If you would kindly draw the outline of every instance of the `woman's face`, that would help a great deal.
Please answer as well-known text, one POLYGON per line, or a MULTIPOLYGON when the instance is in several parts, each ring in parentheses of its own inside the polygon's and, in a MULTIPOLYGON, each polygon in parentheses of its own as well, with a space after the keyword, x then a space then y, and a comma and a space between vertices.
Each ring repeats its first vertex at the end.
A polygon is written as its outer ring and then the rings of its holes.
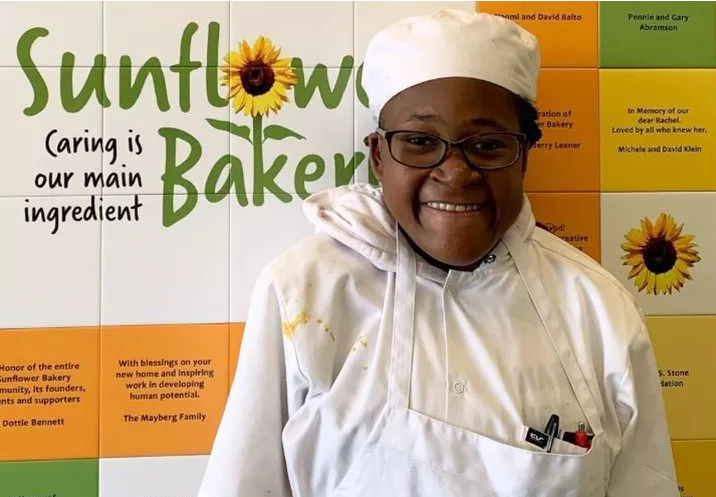
MULTIPOLYGON (((382 184, 384 198, 388 208, 414 246, 433 262, 445 268, 473 269, 517 218, 522 205, 524 172, 526 164, 525 153, 511 166, 495 170, 480 170, 470 166, 460 149, 452 148, 438 167, 421 169, 403 165, 392 157, 385 139, 373 134, 369 141, 373 171, 382 184)), ((465 78, 447 78, 421 84, 404 91, 389 101, 383 108, 382 127, 385 131, 401 130, 433 134, 456 142, 471 135, 506 131, 520 133, 515 97, 506 90, 486 82, 465 78)), ((399 142, 394 138, 393 153, 419 161, 420 154, 435 153, 435 142, 407 135, 399 142)), ((474 147, 478 152, 495 153, 485 148, 474 147)))

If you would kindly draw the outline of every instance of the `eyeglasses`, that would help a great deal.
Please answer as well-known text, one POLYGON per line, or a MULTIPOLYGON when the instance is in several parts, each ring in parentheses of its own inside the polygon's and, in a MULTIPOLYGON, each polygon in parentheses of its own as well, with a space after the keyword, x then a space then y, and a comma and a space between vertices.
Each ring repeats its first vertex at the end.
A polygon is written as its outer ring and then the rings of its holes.
POLYGON ((378 127, 377 132, 386 139, 389 151, 393 159, 406 166, 417 168, 432 168, 442 163, 450 148, 455 147, 460 148, 468 161, 475 168, 490 170, 505 168, 510 166, 517 162, 521 155, 526 136, 520 133, 504 132, 485 133, 470 136, 456 142, 448 140, 434 134, 413 131, 395 130, 387 131, 378 127))

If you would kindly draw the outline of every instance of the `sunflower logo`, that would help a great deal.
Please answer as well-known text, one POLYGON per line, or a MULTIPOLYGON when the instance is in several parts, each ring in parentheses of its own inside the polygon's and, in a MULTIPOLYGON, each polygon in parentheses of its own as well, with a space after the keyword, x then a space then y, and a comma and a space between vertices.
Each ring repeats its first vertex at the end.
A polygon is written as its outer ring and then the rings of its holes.
POLYGON ((246 116, 268 115, 270 111, 279 112, 284 102, 288 102, 287 91, 298 81, 290 65, 290 57, 280 58, 281 50, 276 48, 272 41, 260 35, 256 40, 252 48, 246 40, 239 43, 237 51, 230 51, 223 59, 227 63, 219 68, 223 73, 221 78, 222 86, 229 86, 228 97, 232 102, 233 109, 237 113, 243 109, 246 116))
MULTIPOLYGON (((243 110, 245 116, 251 116, 252 127, 230 121, 207 118, 207 122, 216 129, 227 132, 252 144, 254 170, 263 171, 265 162, 263 146, 266 140, 282 140, 288 138, 305 139, 305 137, 286 127, 274 124, 263 127, 263 117, 268 115, 272 111, 276 114, 289 100, 286 93, 298 82, 290 63, 291 57, 281 58, 281 50, 275 47, 271 40, 260 35, 251 46, 245 39, 238 44, 238 51, 229 51, 222 60, 226 63, 218 68, 222 73, 220 85, 228 87, 228 98, 236 115, 243 110)), ((269 169, 273 169, 282 160, 285 164, 286 155, 277 157, 269 169)))
POLYGON ((674 291, 679 292, 684 285, 686 280, 692 279, 688 269, 701 260, 698 254, 697 245, 693 243, 694 235, 682 235, 683 224, 677 226, 673 216, 661 212, 654 224, 647 218, 641 219, 641 229, 630 229, 625 235, 626 242, 621 245, 625 253, 622 257, 623 265, 630 266, 628 279, 634 279, 634 283, 639 292, 646 290, 646 294, 670 294, 674 291))

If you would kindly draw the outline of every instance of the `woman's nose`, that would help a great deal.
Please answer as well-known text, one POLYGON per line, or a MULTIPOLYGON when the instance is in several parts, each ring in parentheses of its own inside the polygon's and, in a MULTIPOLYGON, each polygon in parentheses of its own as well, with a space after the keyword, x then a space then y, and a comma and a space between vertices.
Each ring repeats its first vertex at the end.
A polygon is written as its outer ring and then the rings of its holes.
POLYGON ((434 169, 434 176, 437 180, 454 189, 459 189, 468 185, 480 182, 482 178, 480 171, 470 165, 462 151, 458 148, 452 148, 446 155, 442 163, 434 169))

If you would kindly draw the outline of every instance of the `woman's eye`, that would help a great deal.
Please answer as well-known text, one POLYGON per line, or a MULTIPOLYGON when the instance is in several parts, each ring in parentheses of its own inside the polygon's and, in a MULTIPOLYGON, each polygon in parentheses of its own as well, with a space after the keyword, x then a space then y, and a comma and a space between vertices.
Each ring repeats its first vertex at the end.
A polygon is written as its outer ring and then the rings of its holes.
POLYGON ((500 148, 504 148, 504 144, 494 140, 483 140, 475 143, 474 148, 479 151, 492 151, 496 150, 500 148))
POLYGON ((430 137, 424 136, 411 136, 406 141, 412 145, 425 146, 434 145, 434 141, 430 137))

